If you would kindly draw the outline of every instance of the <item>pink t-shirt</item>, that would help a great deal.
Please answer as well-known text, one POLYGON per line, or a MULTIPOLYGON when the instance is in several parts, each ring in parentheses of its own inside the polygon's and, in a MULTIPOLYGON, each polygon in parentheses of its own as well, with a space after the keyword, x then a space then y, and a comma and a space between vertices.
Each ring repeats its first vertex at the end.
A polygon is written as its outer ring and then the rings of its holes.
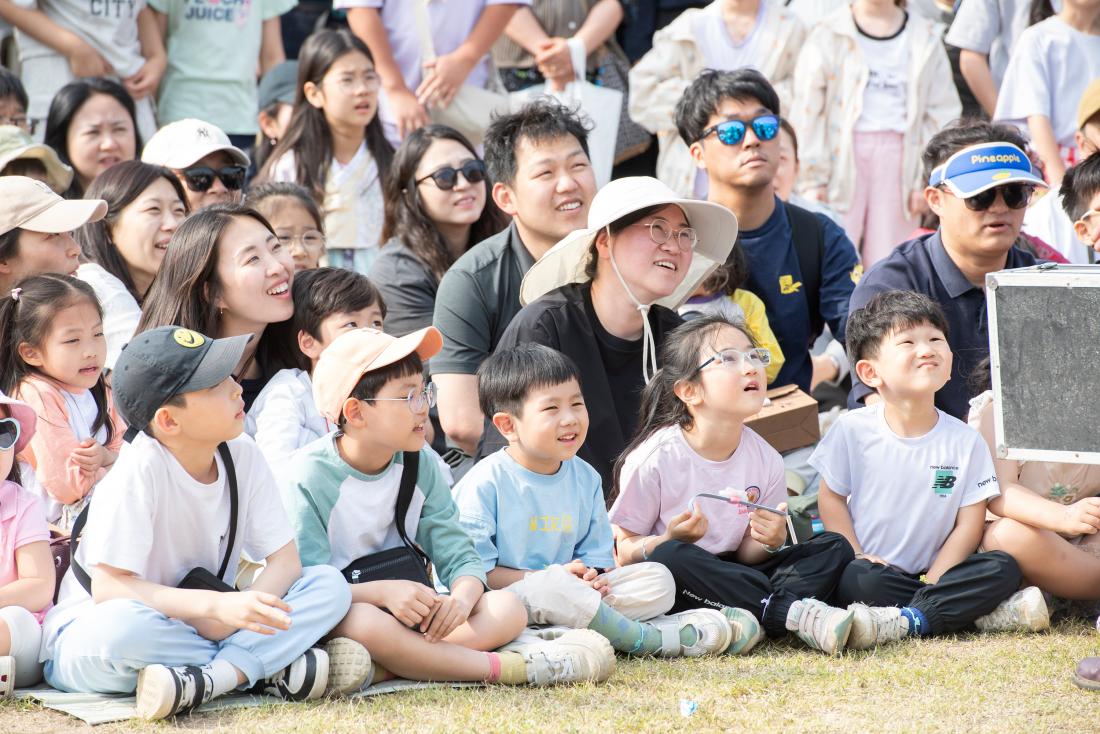
MULTIPOLYGON (((611 522, 629 532, 645 535, 664 533, 670 519, 688 509, 689 502, 700 492, 727 494, 743 491, 749 500, 773 507, 787 498, 784 467, 780 455, 757 434, 748 428, 744 428, 739 446, 728 459, 713 462, 697 454, 687 442, 680 427, 672 426, 657 431, 625 459, 620 478, 620 493, 609 512, 611 522)), ((701 499, 699 507, 708 519, 708 531, 696 544, 714 554, 737 550, 748 527, 749 509, 743 506, 726 504, 714 499, 701 499)))
MULTIPOLYGON (((16 550, 30 543, 49 539, 50 535, 41 499, 32 494, 14 482, 0 480, 0 588, 19 579, 18 576, 15 555, 16 550)), ((41 623, 50 606, 34 615, 41 623)))

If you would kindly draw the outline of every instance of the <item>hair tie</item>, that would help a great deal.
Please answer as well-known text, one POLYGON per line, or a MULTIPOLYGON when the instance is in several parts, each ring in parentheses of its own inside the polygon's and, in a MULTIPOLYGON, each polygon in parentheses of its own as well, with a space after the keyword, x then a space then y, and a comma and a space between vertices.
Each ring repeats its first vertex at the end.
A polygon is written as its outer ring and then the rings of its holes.
POLYGON ((23 289, 19 287, 11 289, 11 299, 18 302, 20 299, 21 294, 23 289))

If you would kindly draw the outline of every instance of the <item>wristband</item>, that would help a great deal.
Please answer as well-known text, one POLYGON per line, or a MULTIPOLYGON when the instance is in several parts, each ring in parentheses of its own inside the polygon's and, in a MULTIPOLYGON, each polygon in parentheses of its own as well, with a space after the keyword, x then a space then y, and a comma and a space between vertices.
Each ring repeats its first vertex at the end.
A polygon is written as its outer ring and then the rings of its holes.
POLYGON ((643 561, 648 561, 648 555, 646 547, 646 543, 650 538, 645 538, 647 539, 642 540, 640 546, 641 544, 642 557, 643 561))
POLYGON ((767 545, 761 544, 766 553, 770 555, 775 555, 790 546, 785 542, 780 545, 776 547, 772 547, 767 545))

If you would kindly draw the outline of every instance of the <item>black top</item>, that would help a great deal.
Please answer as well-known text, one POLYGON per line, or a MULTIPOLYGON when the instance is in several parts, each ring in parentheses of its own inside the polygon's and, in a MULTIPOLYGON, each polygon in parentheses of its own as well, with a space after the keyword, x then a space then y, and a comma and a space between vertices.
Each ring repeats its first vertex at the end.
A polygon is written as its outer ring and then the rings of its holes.
MULTIPOLYGON (((601 474, 605 497, 610 490, 613 466, 634 432, 640 405, 640 393, 643 386, 642 365, 643 339, 625 340, 608 334, 599 322, 592 308, 590 283, 567 285, 550 292, 526 307, 516 316, 497 345, 497 350, 507 349, 520 343, 533 342, 555 348, 570 357, 578 366, 582 390, 588 410, 590 421, 587 437, 578 454, 601 474)), ((656 305, 649 310, 649 320, 658 351, 670 331, 684 322, 675 311, 656 305)), ((480 459, 507 444, 487 420, 485 433, 478 454, 480 459)))
POLYGON ((437 290, 439 282, 428 267, 400 239, 392 238, 381 247, 369 273, 370 280, 379 290, 386 308, 384 332, 399 337, 432 325, 437 290))
MULTIPOLYGON (((891 290, 910 290, 929 296, 941 306, 945 314, 949 331, 948 342, 954 356, 950 380, 935 394, 936 407, 965 422, 969 408, 969 377, 974 368, 989 355, 988 323, 984 290, 975 286, 963 275, 946 250, 938 232, 900 244, 889 256, 872 267, 864 276, 852 294, 849 312, 853 312, 867 304, 875 294, 891 290)), ((1034 266, 1037 259, 1014 245, 1007 254, 1005 269, 1034 266)), ((862 399, 873 391, 860 382, 853 372, 853 385, 848 401, 850 408, 861 407, 862 399)))

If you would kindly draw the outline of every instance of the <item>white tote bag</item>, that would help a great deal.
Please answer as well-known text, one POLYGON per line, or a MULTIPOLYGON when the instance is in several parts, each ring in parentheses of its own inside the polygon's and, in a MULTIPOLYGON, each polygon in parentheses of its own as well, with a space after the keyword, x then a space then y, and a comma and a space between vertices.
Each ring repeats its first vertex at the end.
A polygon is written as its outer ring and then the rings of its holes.
MULTIPOLYGON (((495 115, 506 114, 509 110, 510 104, 508 95, 464 83, 446 107, 430 107, 428 111, 433 121, 454 128, 466 136, 475 147, 481 147, 485 132, 495 115)), ((421 64, 437 59, 431 32, 430 19, 427 6, 428 0, 412 0, 421 49, 421 64)), ((495 69, 489 78, 496 79, 495 69)))
POLYGON ((585 118, 592 128, 588 135, 588 146, 597 186, 601 187, 610 181, 615 155, 622 104, 622 91, 592 84, 584 78, 586 60, 583 44, 570 42, 569 46, 576 77, 561 91, 550 90, 545 83, 509 94, 512 111, 516 111, 537 98, 545 96, 556 99, 585 118))

